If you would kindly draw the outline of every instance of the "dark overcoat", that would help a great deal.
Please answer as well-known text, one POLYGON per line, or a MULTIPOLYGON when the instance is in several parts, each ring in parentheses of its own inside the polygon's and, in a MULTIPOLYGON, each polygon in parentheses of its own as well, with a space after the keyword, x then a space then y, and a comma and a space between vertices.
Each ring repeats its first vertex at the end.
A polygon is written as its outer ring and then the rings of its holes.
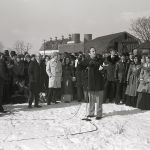
POLYGON ((77 87, 82 87, 82 65, 80 60, 78 64, 79 65, 77 65, 75 74, 76 76, 76 81, 77 87))
POLYGON ((46 67, 45 60, 42 60, 40 64, 40 73, 41 85, 41 89, 42 91, 40 92, 46 92, 44 91, 48 89, 48 82, 49 78, 46 72, 46 67))
POLYGON ((33 61, 31 61, 29 65, 28 71, 29 77, 29 87, 31 90, 35 90, 39 92, 41 91, 42 83, 41 75, 42 73, 42 68, 40 63, 39 63, 35 60, 33 61))
POLYGON ((73 84, 72 80, 73 74, 72 66, 68 65, 63 65, 62 68, 62 81, 63 79, 62 84, 62 93, 65 94, 72 94, 73 92, 73 84))
POLYGON ((86 64, 87 64, 86 61, 87 60, 85 60, 81 62, 82 70, 81 77, 82 85, 84 90, 88 90, 88 68, 86 64))
POLYGON ((24 80, 24 62, 22 61, 18 62, 20 63, 15 63, 13 67, 13 72, 14 84, 16 81, 20 81, 19 82, 24 80))
POLYGON ((116 63, 115 74, 115 78, 121 83, 125 83, 126 81, 127 75, 128 67, 126 62, 124 62, 120 61, 116 63))
POLYGON ((93 59, 89 58, 88 67, 88 90, 91 91, 102 91, 104 88, 104 79, 103 72, 98 70, 100 69, 99 68, 101 64, 101 61, 99 59, 95 58, 93 59))
POLYGON ((4 85, 6 83, 4 82, 8 80, 8 71, 6 63, 2 60, 0 60, 0 85, 4 85))
POLYGON ((2 99, 4 92, 4 85, 5 83, 8 79, 8 72, 6 63, 2 60, 0 60, 0 106, 2 103, 2 99))
POLYGON ((108 65, 105 67, 107 76, 106 79, 107 77, 107 81, 115 81, 115 68, 116 64, 119 59, 119 57, 117 56, 115 56, 111 58, 111 56, 109 56, 107 57, 108 65))
POLYGON ((24 61, 24 74, 25 84, 27 87, 29 83, 29 79, 28 72, 30 62, 26 61, 24 61))

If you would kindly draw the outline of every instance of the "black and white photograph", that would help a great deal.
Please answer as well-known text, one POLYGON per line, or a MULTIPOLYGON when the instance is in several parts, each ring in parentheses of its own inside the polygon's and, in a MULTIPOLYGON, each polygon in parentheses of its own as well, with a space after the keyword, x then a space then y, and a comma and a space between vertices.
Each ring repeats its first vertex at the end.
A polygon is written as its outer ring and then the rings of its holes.
POLYGON ((150 150, 150 0, 0 0, 0 150, 150 150))

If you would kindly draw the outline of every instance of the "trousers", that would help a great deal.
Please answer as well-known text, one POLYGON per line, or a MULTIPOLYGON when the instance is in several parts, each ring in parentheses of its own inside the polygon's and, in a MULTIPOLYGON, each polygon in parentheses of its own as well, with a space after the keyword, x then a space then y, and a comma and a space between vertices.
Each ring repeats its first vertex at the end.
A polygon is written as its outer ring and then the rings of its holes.
POLYGON ((95 112, 95 101, 97 106, 96 109, 96 116, 98 117, 102 117, 102 111, 103 97, 103 93, 105 92, 101 91, 90 91, 88 92, 89 98, 89 114, 90 116, 94 116, 95 112))
POLYGON ((58 95, 58 92, 61 92, 59 90, 61 89, 58 88, 49 88, 48 91, 47 100, 47 104, 50 105, 52 101, 53 102, 55 103, 57 98, 57 97, 61 97, 58 95))
POLYGON ((35 99, 35 104, 33 105, 37 106, 39 102, 39 91, 34 89, 29 89, 29 106, 30 104, 30 107, 35 99))

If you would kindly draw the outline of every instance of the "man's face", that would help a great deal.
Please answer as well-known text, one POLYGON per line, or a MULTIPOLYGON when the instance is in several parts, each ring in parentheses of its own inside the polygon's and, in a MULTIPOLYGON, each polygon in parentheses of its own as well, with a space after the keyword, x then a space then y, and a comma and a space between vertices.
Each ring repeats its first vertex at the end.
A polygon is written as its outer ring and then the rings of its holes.
POLYGON ((148 57, 146 57, 146 62, 149 63, 150 63, 150 58, 148 57))
POLYGON ((49 61, 49 57, 46 57, 45 60, 47 63, 49 61))
POLYGON ((57 60, 60 61, 61 57, 59 53, 57 56, 57 60))
POLYGON ((138 53, 137 49, 134 49, 133 52, 134 55, 137 55, 138 53))
POLYGON ((90 52, 89 54, 92 59, 96 57, 96 51, 93 47, 92 49, 91 47, 90 52))
POLYGON ((29 63, 31 59, 30 58, 30 57, 27 57, 26 59, 29 63))
POLYGON ((66 64, 69 64, 69 60, 70 62, 69 58, 66 58, 66 64))
POLYGON ((21 57, 21 61, 24 61, 24 57, 21 57))
POLYGON ((130 53, 129 57, 132 61, 133 58, 133 55, 131 54, 130 53))
POLYGON ((37 55, 36 58, 37 61, 40 61, 41 59, 41 55, 37 55))
POLYGON ((14 56, 13 55, 12 60, 16 60, 16 56, 14 56))
POLYGON ((134 59, 134 63, 138 63, 138 58, 136 56, 134 59))
POLYGON ((18 57, 16 59, 17 62, 20 62, 21 59, 18 57))
POLYGON ((35 59, 35 57, 31 57, 31 60, 34 61, 35 59))
POLYGON ((52 58, 55 60, 57 60, 57 55, 56 55, 52 58))
POLYGON ((121 56, 121 60, 124 61, 125 61, 125 56, 121 56))
POLYGON ((115 55, 115 50, 111 50, 110 54, 111 52, 111 55, 115 55))

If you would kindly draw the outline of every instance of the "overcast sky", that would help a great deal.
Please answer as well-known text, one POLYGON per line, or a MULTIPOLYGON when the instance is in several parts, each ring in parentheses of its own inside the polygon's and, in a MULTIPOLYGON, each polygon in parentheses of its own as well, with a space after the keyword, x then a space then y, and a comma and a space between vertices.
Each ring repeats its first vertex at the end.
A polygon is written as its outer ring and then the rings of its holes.
POLYGON ((21 40, 32 43, 34 52, 39 49, 43 40, 47 40, 51 37, 55 38, 56 35, 59 39, 63 34, 66 38, 71 33, 79 33, 83 36, 84 33, 92 33, 94 38, 95 37, 122 31, 128 31, 129 29, 131 19, 134 19, 140 16, 150 16, 150 0, 0 0, 0 41, 4 44, 5 48, 12 47, 15 41, 21 40))

